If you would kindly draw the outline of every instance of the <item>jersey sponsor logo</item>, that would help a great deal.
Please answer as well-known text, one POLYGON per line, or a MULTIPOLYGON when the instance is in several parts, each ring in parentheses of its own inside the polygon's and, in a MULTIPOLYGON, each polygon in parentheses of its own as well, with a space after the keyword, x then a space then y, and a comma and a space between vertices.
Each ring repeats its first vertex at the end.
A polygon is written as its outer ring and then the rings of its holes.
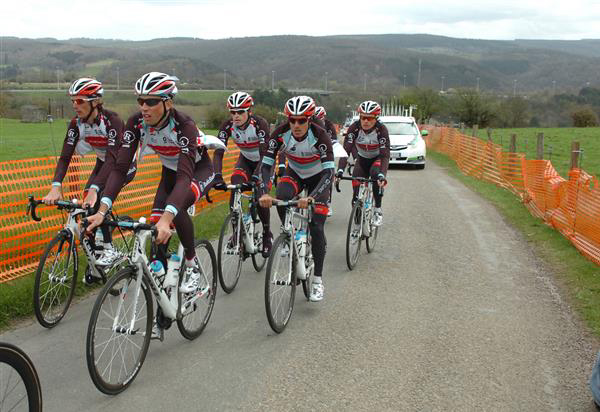
POLYGON ((135 138, 134 134, 130 131, 126 131, 124 134, 123 138, 124 142, 128 144, 132 143, 135 138))
POLYGON ((189 145, 189 140, 187 137, 183 136, 181 136, 178 141, 179 145, 181 148, 181 153, 186 154, 190 153, 189 152, 188 143, 189 145))
POLYGON ((219 134, 219 138, 222 139, 224 139, 226 136, 226 132, 222 131, 219 134))
POLYGON ((277 141, 273 139, 269 141, 269 149, 273 149, 272 150, 276 149, 277 145, 277 141))
POLYGON ((265 131, 264 130, 260 130, 258 133, 258 137, 260 138, 264 138, 266 135, 265 131))
POLYGON ((379 141, 379 142, 383 147, 386 143, 386 139, 384 138, 380 138, 379 141))
POLYGON ((110 146, 114 146, 116 141, 116 137, 117 133, 115 129, 110 129, 108 133, 108 145, 110 146))
POLYGON ((322 155, 326 155, 327 149, 327 148, 326 144, 320 144, 318 148, 319 148, 319 150, 322 155))
POLYGON ((68 135, 67 143, 71 145, 73 145, 75 139, 76 133, 77 132, 73 129, 70 129, 68 132, 67 137, 68 135))

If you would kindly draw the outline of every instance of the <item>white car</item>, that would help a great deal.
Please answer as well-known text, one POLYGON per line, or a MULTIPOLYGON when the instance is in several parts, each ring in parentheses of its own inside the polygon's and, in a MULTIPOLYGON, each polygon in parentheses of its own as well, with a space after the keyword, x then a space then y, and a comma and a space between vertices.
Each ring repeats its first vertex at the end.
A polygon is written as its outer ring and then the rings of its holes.
MULTIPOLYGON (((380 116, 378 120, 387 127, 390 140, 390 164, 409 164, 413 165, 418 169, 424 169, 426 161, 426 146, 425 142, 413 117, 395 116, 380 116)), ((426 137, 427 131, 423 130, 422 135, 426 137)))

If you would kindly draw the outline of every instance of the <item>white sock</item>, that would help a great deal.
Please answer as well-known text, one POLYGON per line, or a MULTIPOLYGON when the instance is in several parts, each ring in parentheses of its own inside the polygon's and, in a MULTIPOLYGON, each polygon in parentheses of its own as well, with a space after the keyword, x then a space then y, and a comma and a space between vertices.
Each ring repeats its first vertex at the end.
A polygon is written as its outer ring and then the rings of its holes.
POLYGON ((318 284, 322 284, 322 277, 320 276, 314 276, 313 283, 318 284))
POLYGON ((374 210, 374 212, 382 213, 381 208, 379 207, 375 207, 374 210))
POLYGON ((192 267, 196 266, 195 257, 191 259, 189 259, 185 258, 185 263, 186 267, 192 267))

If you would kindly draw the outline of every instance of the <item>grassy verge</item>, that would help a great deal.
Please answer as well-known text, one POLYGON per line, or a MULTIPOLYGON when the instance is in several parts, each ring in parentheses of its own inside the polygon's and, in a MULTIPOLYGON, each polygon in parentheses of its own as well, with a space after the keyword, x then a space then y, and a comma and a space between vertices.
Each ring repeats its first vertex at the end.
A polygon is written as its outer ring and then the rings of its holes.
POLYGON ((531 244, 537 255, 541 257, 553 270, 571 304, 595 335, 600 337, 600 268, 580 254, 574 246, 557 231, 547 225, 541 220, 531 215, 524 205, 511 193, 492 184, 462 174, 452 159, 437 152, 427 151, 428 159, 447 169, 447 172, 496 206, 507 221, 523 233, 525 239, 531 244))
MULTIPOLYGON (((8 328, 20 320, 33 315, 33 297, 34 273, 30 274, 11 282, 0 284, 0 331, 8 328)), ((224 203, 211 209, 201 213, 193 219, 196 237, 201 238, 213 239, 218 238, 223 220, 229 211, 228 203, 224 203)), ((83 285, 81 280, 85 269, 86 259, 80 250, 79 257, 79 267, 76 292, 76 296, 81 297, 85 296, 100 286, 91 287, 83 285)), ((178 242, 176 235, 172 241, 178 242)))

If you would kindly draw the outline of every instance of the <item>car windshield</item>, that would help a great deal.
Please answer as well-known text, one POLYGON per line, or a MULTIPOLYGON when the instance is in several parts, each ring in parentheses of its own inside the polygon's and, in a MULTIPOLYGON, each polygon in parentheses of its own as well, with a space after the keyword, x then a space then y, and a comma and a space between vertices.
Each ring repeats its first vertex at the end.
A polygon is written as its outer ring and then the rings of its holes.
POLYGON ((418 133, 416 126, 412 123, 406 123, 392 122, 390 123, 384 123, 388 130, 389 135, 413 135, 418 133))

